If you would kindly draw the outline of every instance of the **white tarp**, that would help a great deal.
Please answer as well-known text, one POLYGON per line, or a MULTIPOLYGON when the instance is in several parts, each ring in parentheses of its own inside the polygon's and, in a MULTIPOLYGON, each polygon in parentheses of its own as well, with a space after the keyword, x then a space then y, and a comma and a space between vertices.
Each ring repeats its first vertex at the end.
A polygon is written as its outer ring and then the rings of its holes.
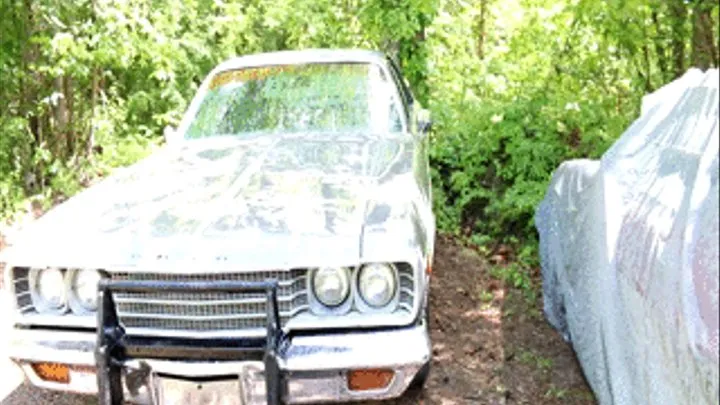
POLYGON ((604 155, 600 161, 578 160, 565 162, 555 172, 545 198, 536 212, 536 225, 539 233, 546 318, 572 343, 587 377, 601 405, 683 405, 719 404, 720 400, 718 346, 718 241, 719 237, 718 202, 718 70, 691 70, 678 80, 645 97, 640 117, 604 155))

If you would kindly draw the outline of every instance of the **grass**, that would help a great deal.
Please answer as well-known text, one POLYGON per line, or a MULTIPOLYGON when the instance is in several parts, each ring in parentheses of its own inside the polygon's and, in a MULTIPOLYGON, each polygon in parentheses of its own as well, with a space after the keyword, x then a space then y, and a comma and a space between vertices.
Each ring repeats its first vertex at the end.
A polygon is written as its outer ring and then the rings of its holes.
POLYGON ((493 300, 495 296, 492 292, 488 291, 481 291, 479 294, 479 298, 481 302, 485 303, 489 303, 493 300))
POLYGON ((561 389, 554 386, 554 385, 550 385, 552 386, 545 392, 544 397, 550 399, 550 398, 557 399, 563 399, 567 397, 569 393, 569 390, 565 389, 561 389))
POLYGON ((522 350, 518 357, 519 361, 525 364, 536 367, 539 371, 546 372, 552 369, 553 365, 553 360, 539 355, 531 351, 527 350, 522 350))

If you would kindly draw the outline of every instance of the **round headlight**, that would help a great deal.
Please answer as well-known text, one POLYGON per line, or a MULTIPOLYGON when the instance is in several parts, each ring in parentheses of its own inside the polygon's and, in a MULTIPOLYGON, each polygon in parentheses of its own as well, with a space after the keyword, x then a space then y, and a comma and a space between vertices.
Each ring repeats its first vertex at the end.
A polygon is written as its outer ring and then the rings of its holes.
POLYGON ((363 300, 371 307, 378 308, 386 306, 394 298, 396 287, 396 277, 394 268, 390 265, 386 264, 370 264, 361 268, 358 281, 359 292, 363 300))
POLYGON ((101 277, 100 273, 97 270, 83 269, 81 270, 76 270, 71 273, 69 287, 70 294, 69 301, 70 306, 73 311, 80 314, 95 311, 97 308, 97 287, 101 277))
POLYGON ((343 268, 321 268, 315 272, 313 279, 313 291, 318 301, 327 306, 332 307, 337 306, 343 303, 349 295, 350 287, 349 276, 347 270, 343 268))
POLYGON ((31 281, 31 293, 33 304, 38 312, 57 312, 65 310, 66 298, 64 276, 61 270, 56 268, 50 268, 48 269, 35 269, 30 273, 31 281))

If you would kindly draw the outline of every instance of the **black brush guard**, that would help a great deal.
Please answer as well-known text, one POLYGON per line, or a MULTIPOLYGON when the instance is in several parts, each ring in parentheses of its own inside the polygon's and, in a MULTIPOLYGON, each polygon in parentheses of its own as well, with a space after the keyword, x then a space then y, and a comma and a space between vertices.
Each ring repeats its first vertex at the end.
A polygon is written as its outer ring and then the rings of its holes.
POLYGON ((200 355, 205 358, 209 356, 226 359, 246 359, 251 356, 261 355, 263 361, 268 405, 282 405, 283 381, 278 362, 279 353, 286 339, 281 328, 277 299, 278 281, 250 282, 236 281, 206 282, 133 281, 129 280, 115 281, 104 279, 98 285, 98 319, 97 342, 95 354, 97 373, 99 405, 124 405, 124 393, 122 383, 122 370, 124 361, 133 357, 154 357, 173 356, 184 358, 200 355), (132 293, 165 292, 190 293, 212 292, 221 293, 265 293, 267 298, 267 338, 255 339, 217 339, 209 341, 203 340, 201 345, 194 341, 180 339, 146 338, 127 335, 120 323, 112 293, 119 291, 132 293))

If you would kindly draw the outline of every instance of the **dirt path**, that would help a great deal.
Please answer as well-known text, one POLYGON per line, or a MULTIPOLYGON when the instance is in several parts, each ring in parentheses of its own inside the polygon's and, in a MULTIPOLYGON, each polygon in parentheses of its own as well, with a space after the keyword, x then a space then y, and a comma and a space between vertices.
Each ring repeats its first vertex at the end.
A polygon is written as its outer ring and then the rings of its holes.
MULTIPOLYGON (((430 377, 424 391, 418 395, 395 401, 357 405, 376 405, 547 404, 593 405, 595 401, 583 378, 571 349, 543 319, 540 311, 541 301, 530 302, 517 290, 507 288, 489 275, 489 265, 473 251, 460 246, 445 238, 440 238, 437 243, 434 270, 431 285, 431 322, 433 346, 433 361, 430 377)), ((98 403, 92 398, 73 395, 61 395, 35 391, 26 386, 21 386, 0 403, 4 405, 36 404, 91 405, 98 403)))
POLYGON ((542 299, 529 301, 516 289, 508 288, 489 275, 489 264, 472 250, 462 247, 445 238, 439 238, 436 248, 436 255, 431 285, 431 331, 433 343, 433 360, 430 378, 423 393, 416 397, 372 405, 409 405, 514 404, 589 405, 596 404, 593 394, 587 385, 572 350, 542 317, 542 299))

